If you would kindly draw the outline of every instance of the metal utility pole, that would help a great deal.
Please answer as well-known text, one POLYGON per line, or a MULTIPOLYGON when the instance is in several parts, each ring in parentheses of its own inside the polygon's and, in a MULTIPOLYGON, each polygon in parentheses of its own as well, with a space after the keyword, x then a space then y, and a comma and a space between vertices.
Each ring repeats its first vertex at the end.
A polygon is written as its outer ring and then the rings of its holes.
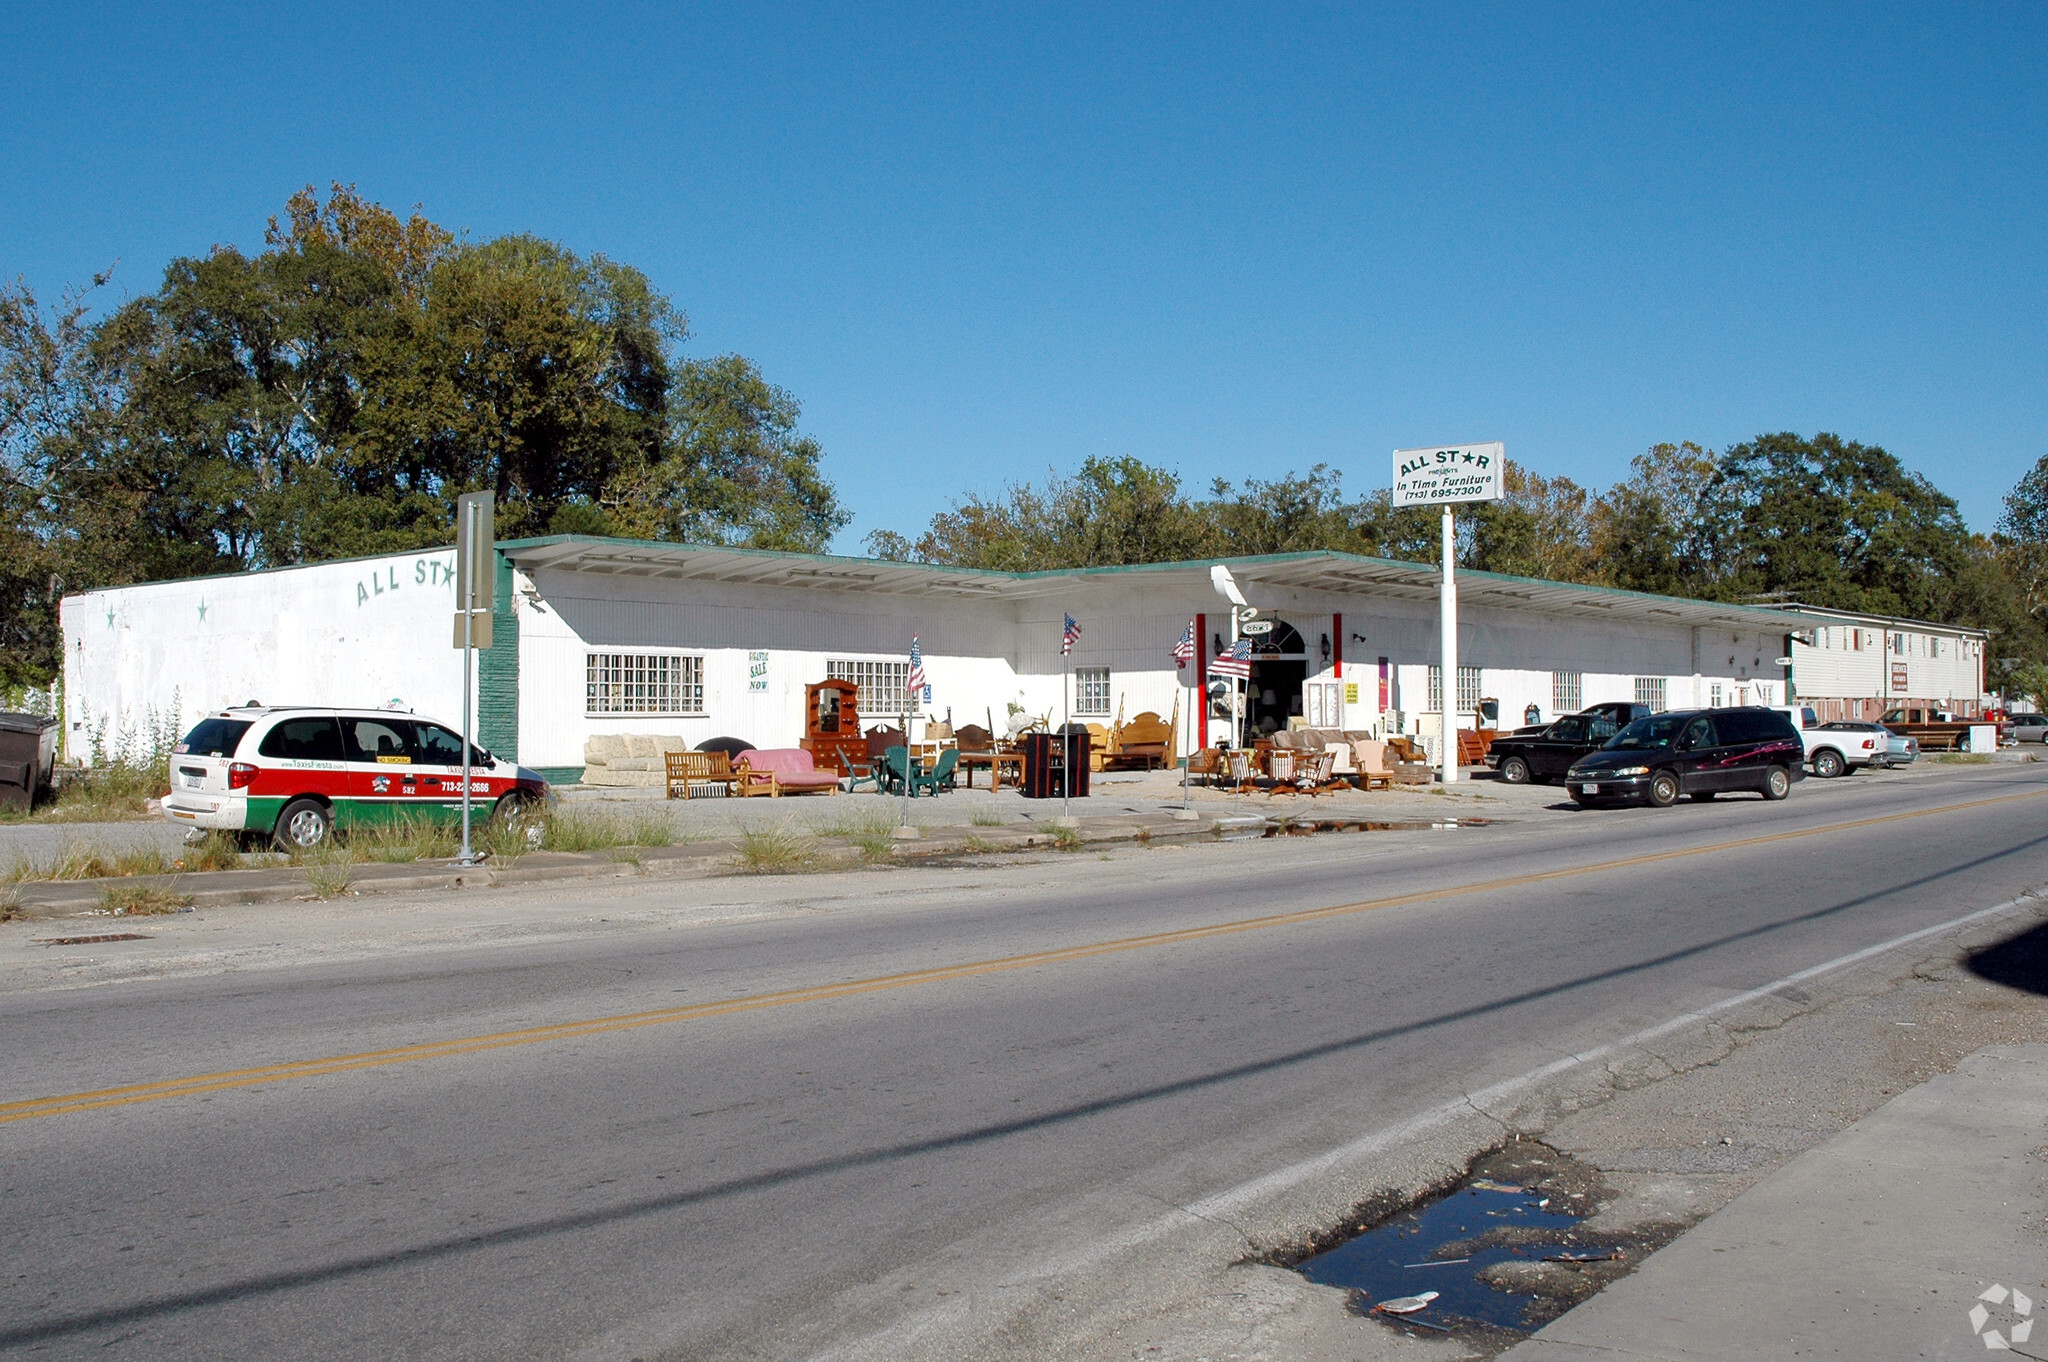
POLYGON ((463 495, 457 501, 457 535, 455 643, 463 657, 462 696, 462 843, 457 865, 470 868, 483 862, 472 847, 472 752, 474 747, 473 652, 492 645, 490 613, 494 602, 495 560, 493 549, 494 495, 488 492, 463 495))

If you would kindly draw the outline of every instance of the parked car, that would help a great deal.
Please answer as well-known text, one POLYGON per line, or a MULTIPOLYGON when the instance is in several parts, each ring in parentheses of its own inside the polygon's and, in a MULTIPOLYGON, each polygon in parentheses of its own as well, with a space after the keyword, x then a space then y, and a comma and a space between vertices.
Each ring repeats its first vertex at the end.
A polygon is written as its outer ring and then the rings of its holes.
POLYGON ((1908 735, 1895 733, 1880 723, 1842 720, 1824 724, 1823 729, 1849 734, 1865 735, 1873 741, 1872 766, 1887 768, 1911 764, 1919 755, 1918 740, 1908 735))
MULTIPOLYGON (((239 707, 208 715, 174 748, 170 761, 171 789, 163 801, 166 820, 190 827, 268 839, 283 849, 315 847, 327 841, 337 828, 345 830, 412 817, 427 821, 459 821, 462 804, 463 740, 450 728, 405 711, 285 707, 239 707)), ((472 810, 484 817, 515 818, 547 797, 546 781, 536 773, 474 746, 469 753, 472 810)))
POLYGON ((2006 719, 2008 735, 2016 742, 2039 742, 2048 743, 2048 717, 2037 713, 2011 713, 2006 719))
POLYGON ((1683 794, 1701 802, 1732 791, 1755 791, 1768 800, 1784 800, 1794 782, 1804 777, 1804 747, 1790 717, 1773 709, 1745 707, 1664 712, 1634 721, 1598 751, 1576 761, 1566 775, 1566 789, 1581 806, 1613 801, 1644 801, 1667 808, 1683 794))
POLYGON ((1812 706, 1771 706, 1775 711, 1786 715, 1799 732, 1808 762, 1814 775, 1824 779, 1839 777, 1874 762, 1886 746, 1881 739, 1869 734, 1851 735, 1849 731, 1822 724, 1812 706))
POLYGON ((1575 761, 1606 744, 1622 727, 1612 718, 1599 713, 1568 715, 1549 724, 1494 739, 1486 758, 1508 784, 1544 783, 1563 775, 1575 761))
MULTIPOLYGON (((1615 701, 1596 704, 1575 712, 1575 715, 1596 719, 1603 719, 1611 723, 1616 731, 1635 719, 1647 716, 1652 712, 1649 706, 1640 703, 1615 701)), ((1515 729, 1511 736, 1520 736, 1541 731, 1549 726, 1540 723, 1515 729)))

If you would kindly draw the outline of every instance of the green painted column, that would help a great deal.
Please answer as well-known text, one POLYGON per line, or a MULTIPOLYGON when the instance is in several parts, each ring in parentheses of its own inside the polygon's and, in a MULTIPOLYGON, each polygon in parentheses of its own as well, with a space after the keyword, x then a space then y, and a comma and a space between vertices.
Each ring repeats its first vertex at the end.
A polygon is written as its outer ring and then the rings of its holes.
POLYGON ((518 621, 513 609, 513 569, 510 561, 503 553, 497 551, 492 616, 493 647, 479 652, 477 739, 479 744, 501 758, 518 761, 519 695, 519 644, 518 621))

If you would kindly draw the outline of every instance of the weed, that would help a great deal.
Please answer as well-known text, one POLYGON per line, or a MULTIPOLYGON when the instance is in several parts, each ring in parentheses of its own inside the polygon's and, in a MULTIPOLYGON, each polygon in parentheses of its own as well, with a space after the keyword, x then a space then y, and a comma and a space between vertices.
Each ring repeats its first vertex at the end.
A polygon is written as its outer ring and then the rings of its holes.
POLYGON ((54 860, 46 863, 18 856, 3 877, 9 881, 68 881, 171 873, 174 868, 169 858, 158 848, 148 847, 109 851, 81 840, 63 845, 54 860))
POLYGON ((636 847, 667 847, 676 843, 674 826, 665 815, 658 813, 646 813, 634 820, 631 826, 625 833, 625 841, 636 847))
POLYGON ((1056 847, 1064 851, 1078 850, 1082 844, 1082 838, 1079 829, 1062 825, 1055 825, 1050 830, 1050 837, 1056 847))
POLYGON ((21 895, 18 886, 10 885, 0 890, 0 922, 12 921, 22 916, 21 905, 21 895))
POLYGON ((739 834, 737 866, 745 873, 762 874, 796 873, 812 868, 819 859, 813 839, 786 824, 769 828, 743 831, 739 834))
POLYGON ((172 914, 191 906, 193 900, 191 895, 178 893, 162 885, 130 882, 106 886, 100 894, 99 911, 114 916, 139 916, 172 914))
POLYGON ((962 845, 965 850, 977 852, 991 851, 995 849, 995 844, 977 835, 969 834, 964 838, 962 845))
POLYGON ((389 822, 353 829, 348 836, 349 847, 358 859, 386 863, 408 863, 425 859, 439 859, 454 856, 459 849, 459 827, 441 819, 425 817, 402 811, 389 822))
POLYGON ((306 871, 308 882, 315 895, 322 899, 332 898, 347 892, 351 883, 355 859, 351 848, 330 844, 306 851, 296 858, 306 871))
POLYGON ((610 860, 622 864, 628 864, 639 867, 645 864, 641 849, 637 844, 612 849, 608 854, 610 860))
POLYGON ((538 848, 545 839, 545 826, 539 821, 516 821, 494 818, 473 830, 472 845, 491 860, 502 865, 509 865, 527 852, 538 848))
POLYGON ((867 809, 847 813, 839 822, 819 828, 822 834, 843 839, 857 849, 865 861, 872 862, 891 859, 894 849, 893 830, 896 824, 896 818, 886 810, 867 809))
POLYGON ((1956 753, 1954 754, 1937 754, 1930 758, 1933 763, 1943 764, 1976 765, 1992 764, 1993 758, 1989 753, 1956 753))
POLYGON ((999 810, 991 808, 982 808, 974 811, 971 821, 974 826, 1000 826, 1007 821, 999 810))
POLYGON ((243 868, 243 861, 239 847, 233 836, 218 832, 209 832, 199 841, 188 844, 171 862, 172 869, 182 871, 217 871, 243 868))

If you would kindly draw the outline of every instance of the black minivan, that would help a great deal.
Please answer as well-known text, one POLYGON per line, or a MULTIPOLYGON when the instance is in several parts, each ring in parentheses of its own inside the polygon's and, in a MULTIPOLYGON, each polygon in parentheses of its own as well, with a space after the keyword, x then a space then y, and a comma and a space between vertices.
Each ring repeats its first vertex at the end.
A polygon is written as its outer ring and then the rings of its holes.
POLYGON ((1657 807, 1669 807, 1683 794, 1704 802, 1726 792, 1755 791, 1768 800, 1784 800, 1794 781, 1803 777, 1803 743, 1789 716, 1774 710, 1748 707, 1662 712, 1630 723, 1601 749, 1576 761, 1565 775, 1566 789, 1581 806, 1614 801, 1644 800, 1657 807))

